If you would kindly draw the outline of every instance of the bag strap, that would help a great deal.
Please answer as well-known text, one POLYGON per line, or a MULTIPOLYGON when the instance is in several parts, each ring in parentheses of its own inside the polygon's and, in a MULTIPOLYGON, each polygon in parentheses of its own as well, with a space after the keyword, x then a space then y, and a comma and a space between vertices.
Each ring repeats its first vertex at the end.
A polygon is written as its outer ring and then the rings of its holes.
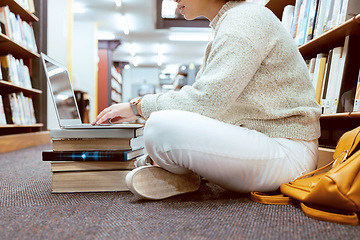
POLYGON ((355 212, 350 214, 343 214, 324 211, 304 204, 302 201, 300 204, 302 209, 306 216, 319 220, 338 223, 342 224, 353 225, 358 225, 359 223, 359 219, 356 213, 355 212))
POLYGON ((287 205, 292 204, 295 202, 292 198, 282 195, 284 194, 278 193, 274 193, 256 192, 251 192, 251 196, 250 197, 253 201, 264 204, 270 204, 287 205))

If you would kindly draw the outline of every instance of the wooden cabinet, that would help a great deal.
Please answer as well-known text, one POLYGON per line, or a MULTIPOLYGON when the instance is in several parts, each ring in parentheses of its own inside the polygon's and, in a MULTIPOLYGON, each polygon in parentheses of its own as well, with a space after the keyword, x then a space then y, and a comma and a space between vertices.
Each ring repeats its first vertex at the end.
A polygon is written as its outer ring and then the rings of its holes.
MULTIPOLYGON (((36 122, 31 124, 21 123, 0 125, 0 153, 19 149, 42 144, 49 143, 50 139, 48 131, 45 131, 47 125, 43 121, 46 117, 46 84, 43 84, 44 81, 40 66, 39 53, 31 50, 3 33, 0 33, 0 55, 4 56, 10 54, 17 59, 22 59, 24 63, 29 69, 32 83, 32 87, 27 87, 0 79, 0 95, 4 96, 15 93, 16 94, 20 93, 33 101, 36 122)), ((37 50, 42 51, 46 45, 46 36, 41 32, 46 26, 46 24, 40 23, 40 19, 20 5, 14 0, 1 0, 0 7, 7 6, 12 13, 19 16, 20 19, 28 23, 35 29, 35 38, 41 36, 44 38, 42 40, 36 39, 37 45, 37 50)), ((35 0, 35 6, 39 11, 39 15, 43 16, 46 12, 46 0, 35 0)))

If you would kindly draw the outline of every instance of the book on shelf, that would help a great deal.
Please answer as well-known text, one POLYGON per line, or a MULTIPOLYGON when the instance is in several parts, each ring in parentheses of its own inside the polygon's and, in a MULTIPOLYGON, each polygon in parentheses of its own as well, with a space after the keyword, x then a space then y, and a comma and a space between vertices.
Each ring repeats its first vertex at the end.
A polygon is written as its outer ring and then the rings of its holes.
POLYGON ((21 7, 31 13, 35 13, 34 0, 15 0, 21 7))
POLYGON ((354 103, 353 110, 354 112, 358 112, 360 109, 360 67, 359 69, 358 80, 355 93, 354 98, 354 103))
POLYGON ((126 185, 125 179, 130 170, 112 170, 98 171, 77 171, 53 172, 52 177, 52 193, 64 193, 87 192, 101 192, 124 191, 129 191, 126 185))
POLYGON ((98 150, 120 150, 125 149, 129 150, 143 148, 144 146, 143 136, 140 136, 136 138, 84 138, 82 139, 78 138, 56 139, 52 139, 53 151, 60 151, 91 150, 93 151, 98 150))
POLYGON ((288 22, 291 14, 289 9, 293 9, 290 31, 291 36, 294 38, 298 45, 302 45, 315 38, 321 35, 325 32, 338 26, 347 20, 359 14, 360 10, 360 0, 296 0, 293 8, 284 8, 284 22, 288 22))
POLYGON ((7 35, 7 30, 8 32, 7 25, 5 15, 5 9, 4 7, 0 7, 0 32, 5 35, 7 35))
POLYGON ((118 161, 114 162, 113 161, 103 162, 97 162, 91 161, 93 162, 86 161, 88 162, 74 161, 55 161, 51 162, 51 172, 56 172, 73 171, 77 172, 82 171, 107 170, 131 170, 135 168, 134 164, 135 160, 133 160, 135 159, 123 162, 118 161))
POLYGON ((309 15, 310 10, 311 0, 303 0, 301 5, 300 7, 299 18, 297 21, 297 25, 298 23, 295 39, 298 45, 300 45, 304 44, 305 40, 307 24, 308 23, 309 15))
POLYGON ((2 95, 0 95, 0 125, 5 125, 7 124, 6 119, 4 108, 2 97, 2 95))
POLYGON ((355 91, 357 84, 360 65, 359 57, 360 55, 360 36, 350 35, 345 38, 345 42, 348 46, 348 50, 346 54, 343 70, 342 80, 340 88, 338 109, 337 110, 338 113, 345 112, 350 112, 353 110, 355 91))
POLYGON ((14 58, 11 54, 7 54, 9 55, 0 56, 1 72, 2 72, 3 80, 8 81, 17 86, 18 86, 30 89, 32 88, 32 84, 31 81, 29 68, 25 65, 23 59, 18 59, 14 58))
POLYGON ((324 109, 324 114, 331 114, 336 113, 335 103, 336 95, 335 97, 339 85, 342 78, 338 76, 343 73, 343 69, 339 69, 344 65, 342 64, 343 60, 343 47, 337 47, 333 49, 333 51, 331 63, 331 67, 329 73, 328 81, 327 85, 326 94, 324 98, 323 99, 324 104, 325 102, 324 109))
POLYGON ((326 97, 328 85, 329 78, 330 72, 331 66, 332 68, 332 62, 333 50, 332 48, 329 52, 327 61, 326 63, 324 77, 321 91, 320 104, 322 108, 322 110, 323 112, 325 107, 329 107, 329 103, 326 101, 326 97))
POLYGON ((89 138, 93 139, 94 138, 135 138, 143 135, 143 127, 139 127, 138 123, 134 128, 123 128, 101 129, 93 129, 89 128, 85 129, 50 129, 50 135, 51 139, 58 139, 79 138, 84 139, 89 138))
POLYGON ((303 0, 296 0, 295 5, 293 11, 294 11, 293 13, 292 20, 291 24, 290 31, 291 36, 295 39, 297 30, 297 25, 299 17, 300 7, 302 3, 303 0))
POLYGON ((315 61, 315 65, 313 77, 313 85, 315 89, 316 93, 316 100, 320 105, 321 101, 321 93, 323 86, 323 82, 325 73, 327 58, 327 54, 324 54, 320 53, 319 55, 318 53, 315 61))
POLYGON ((4 56, 0 56, 0 60, 2 76, 2 80, 8 81, 11 82, 10 69, 10 55, 6 55, 4 56))
POLYGON ((329 10, 326 23, 325 22, 325 26, 324 30, 326 31, 331 29, 337 26, 337 20, 338 16, 341 11, 341 6, 340 1, 342 0, 332 0, 332 3, 329 10))
POLYGON ((314 30, 316 21, 318 4, 318 0, 310 0, 310 4, 308 16, 308 21, 306 24, 306 28, 304 40, 305 43, 313 39, 314 30))
POLYGON ((21 92, 17 93, 3 94, 3 102, 6 119, 7 124, 16 124, 21 125, 30 124, 34 124, 36 123, 36 119, 35 114, 33 103, 31 98, 29 97, 24 96, 23 92, 21 92))
POLYGON ((34 31, 31 23, 22 20, 19 14, 12 13, 8 6, 0 7, 0 17, 3 27, 6 30, 3 33, 13 41, 19 45, 32 52, 36 53, 38 49, 36 44, 34 31))
POLYGON ((140 156, 144 154, 144 150, 142 147, 141 149, 131 150, 112 150, 90 151, 58 151, 48 150, 42 152, 42 160, 45 161, 100 161, 98 162, 105 161, 127 161, 135 158, 140 156))
POLYGON ((286 30, 289 32, 291 31, 292 20, 294 12, 294 10, 295 6, 291 5, 286 5, 283 11, 282 18, 282 23, 286 30))
POLYGON ((1 22, 3 23, 4 31, 2 31, 3 34, 10 38, 11 38, 10 33, 11 35, 11 28, 10 30, 11 24, 10 26, 9 18, 10 10, 8 6, 4 6, 0 7, 0 14, 2 19, 1 22))

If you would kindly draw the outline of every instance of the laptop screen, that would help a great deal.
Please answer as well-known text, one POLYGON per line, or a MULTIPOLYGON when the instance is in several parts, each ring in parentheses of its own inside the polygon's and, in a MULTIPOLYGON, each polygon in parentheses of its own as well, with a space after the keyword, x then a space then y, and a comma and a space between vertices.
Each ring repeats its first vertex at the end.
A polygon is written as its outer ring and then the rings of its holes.
POLYGON ((77 123, 81 123, 80 117, 77 106, 69 75, 67 69, 46 56, 42 55, 44 65, 50 89, 56 109, 60 124, 61 125, 73 124, 77 123))

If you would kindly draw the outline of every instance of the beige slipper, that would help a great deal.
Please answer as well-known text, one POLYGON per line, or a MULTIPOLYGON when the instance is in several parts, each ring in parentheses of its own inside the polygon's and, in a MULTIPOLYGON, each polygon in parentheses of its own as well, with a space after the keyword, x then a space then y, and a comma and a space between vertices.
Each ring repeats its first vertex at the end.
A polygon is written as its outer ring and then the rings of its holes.
POLYGON ((184 174, 175 174, 157 166, 142 166, 133 170, 127 174, 126 178, 126 182, 127 186, 132 193, 141 198, 149 199, 154 200, 158 200, 182 194, 196 191, 199 189, 201 181, 200 176, 194 173, 184 174))

